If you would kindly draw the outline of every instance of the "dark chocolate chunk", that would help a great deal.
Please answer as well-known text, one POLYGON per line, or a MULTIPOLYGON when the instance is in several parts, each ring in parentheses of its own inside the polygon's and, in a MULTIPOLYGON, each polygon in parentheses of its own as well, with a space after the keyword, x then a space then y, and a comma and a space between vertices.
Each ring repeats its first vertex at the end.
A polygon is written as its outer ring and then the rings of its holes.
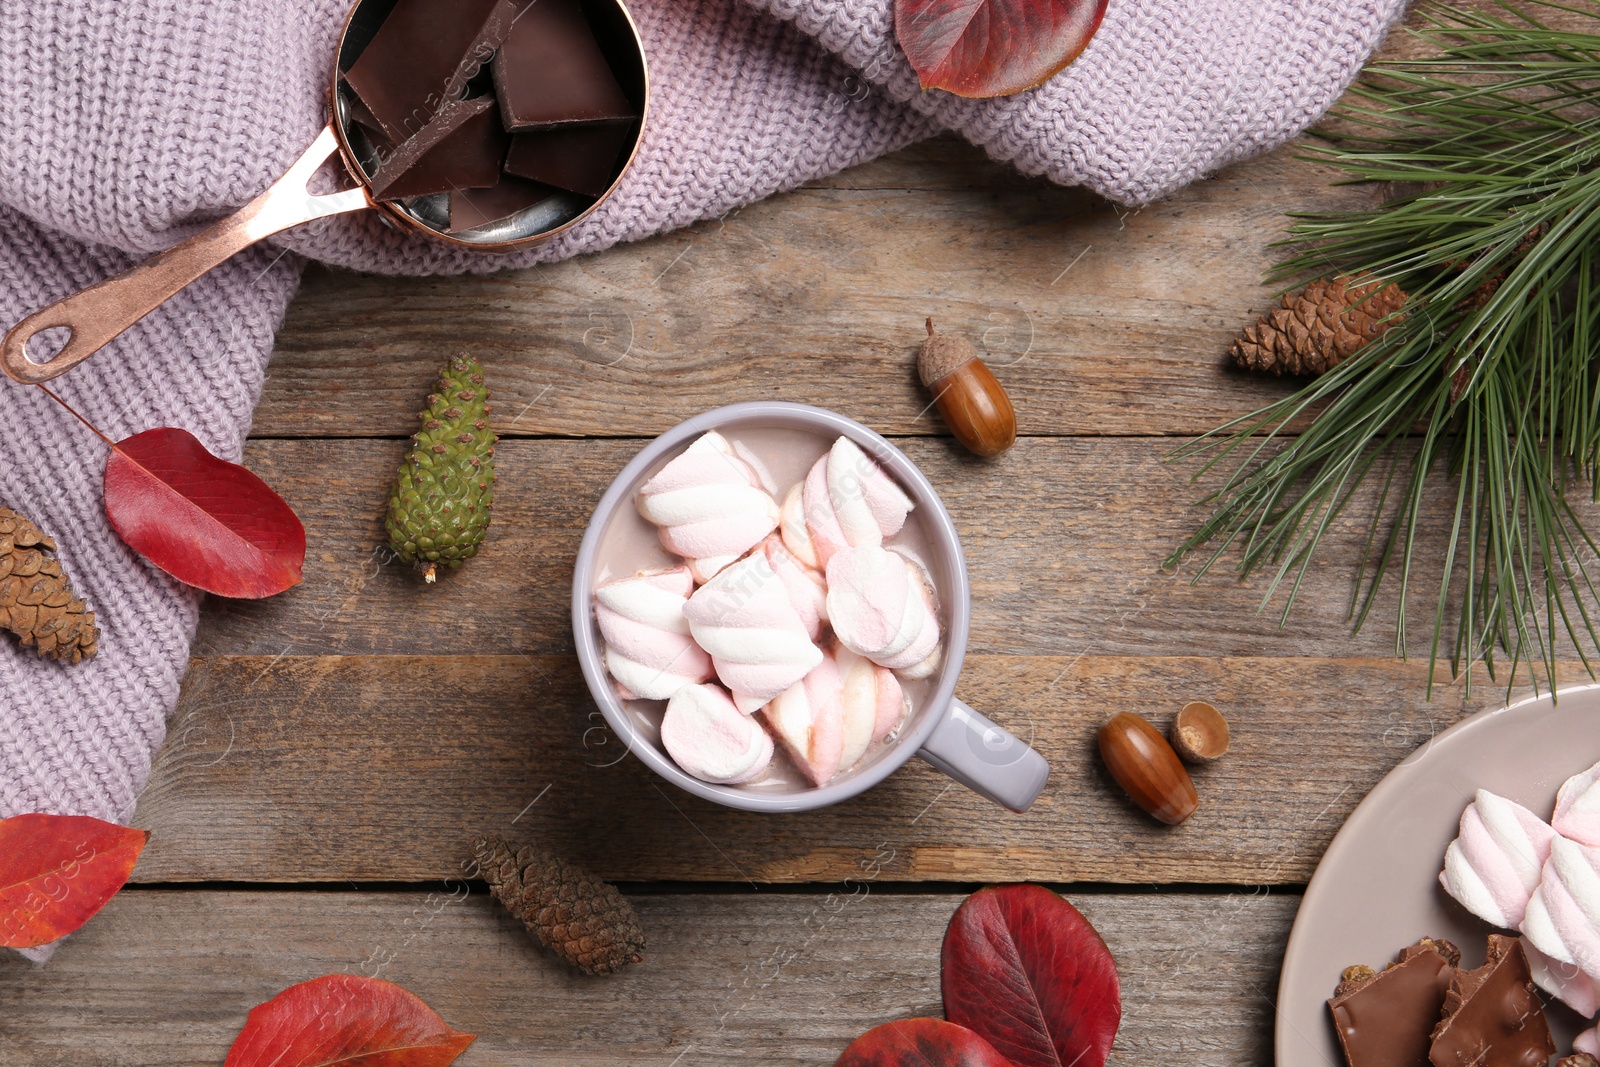
POLYGON ((481 97, 447 104, 432 124, 382 158, 371 182, 371 194, 378 199, 399 199, 465 189, 492 187, 499 181, 508 139, 501 127, 492 97, 481 97))
POLYGON ((505 219, 560 192, 551 186, 506 175, 493 188, 458 191, 451 194, 449 232, 455 233, 505 219))
POLYGON ((1448 942, 1425 939, 1402 950, 1396 960, 1378 973, 1364 967, 1350 967, 1328 1004, 1349 1067, 1427 1067, 1430 1035, 1440 1015, 1454 969, 1450 956, 1460 957, 1448 942))
POLYGON ((1442 1017, 1434 1030, 1429 1058, 1434 1067, 1544 1067, 1556 1049, 1519 939, 1489 934, 1486 963, 1478 968, 1456 971, 1445 999, 1442 1017))
POLYGON ((634 139, 635 123, 630 122, 548 127, 514 134, 504 168, 509 173, 588 196, 598 197, 605 193, 615 179, 624 156, 634 139))
POLYGON ((600 47, 578 0, 535 0, 515 20, 493 63, 494 82, 505 127, 514 132, 551 123, 617 121, 637 117, 638 111, 627 98, 600 47))
POLYGON ((471 81, 501 45, 526 0, 399 0, 364 50, 343 77, 393 143, 400 144, 425 129, 446 106, 462 97, 471 81))

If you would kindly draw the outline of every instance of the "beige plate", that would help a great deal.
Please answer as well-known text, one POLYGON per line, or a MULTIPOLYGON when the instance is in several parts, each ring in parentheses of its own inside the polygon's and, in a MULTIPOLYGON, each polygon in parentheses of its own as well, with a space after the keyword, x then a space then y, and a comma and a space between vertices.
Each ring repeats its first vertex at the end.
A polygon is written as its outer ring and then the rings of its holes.
MULTIPOLYGON (((1324 855, 1305 894, 1290 937, 1278 991, 1275 1042, 1277 1067, 1338 1067, 1344 1063, 1325 1005, 1344 967, 1356 963, 1380 966, 1421 935, 1442 936, 1458 943, 1468 966, 1480 965, 1489 928, 1446 896, 1437 880, 1446 846, 1455 836, 1460 815, 1479 787, 1500 793, 1548 819, 1560 784, 1567 778, 1600 760, 1600 685, 1563 690, 1557 703, 1544 696, 1473 716, 1427 742, 1380 782, 1352 813, 1324 855)), ((1577 1015, 1556 1003, 1547 1013, 1563 1053, 1580 1027, 1577 1015)))

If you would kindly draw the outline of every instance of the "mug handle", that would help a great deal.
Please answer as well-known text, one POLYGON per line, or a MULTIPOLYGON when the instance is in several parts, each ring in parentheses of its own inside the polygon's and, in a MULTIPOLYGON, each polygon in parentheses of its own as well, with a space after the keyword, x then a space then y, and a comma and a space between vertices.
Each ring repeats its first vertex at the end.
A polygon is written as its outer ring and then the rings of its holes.
POLYGON ((82 362, 212 268, 265 237, 315 219, 367 208, 371 203, 363 186, 318 196, 307 188, 315 171, 335 153, 339 142, 330 124, 285 175, 245 207, 186 240, 119 274, 28 315, 0 340, 0 367, 16 382, 41 385, 82 362), (34 362, 25 354, 28 341, 39 332, 64 327, 71 332, 65 344, 49 360, 34 362))
POLYGON ((1026 812, 1043 790, 1050 768, 1045 759, 1020 738, 1002 728, 958 699, 952 699, 949 710, 917 755, 959 783, 1017 813, 1026 812))

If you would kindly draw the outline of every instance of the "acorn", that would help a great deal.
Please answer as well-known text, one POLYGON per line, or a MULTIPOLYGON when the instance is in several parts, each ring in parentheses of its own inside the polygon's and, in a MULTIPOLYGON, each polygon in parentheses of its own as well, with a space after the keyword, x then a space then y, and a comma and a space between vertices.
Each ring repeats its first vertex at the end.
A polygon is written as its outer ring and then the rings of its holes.
POLYGON ((1209 703, 1197 701, 1185 704, 1176 716, 1169 734, 1172 745, 1182 759, 1191 764, 1201 764, 1213 761, 1227 753, 1230 741, 1230 731, 1225 718, 1209 703))
POLYGON ((1016 420, 1013 405, 1005 389, 965 338, 936 334, 930 317, 926 322, 928 337, 918 354, 918 370, 922 384, 933 392, 938 410, 955 438, 968 449, 981 456, 995 456, 1011 447, 1016 438, 1016 420))
POLYGON ((1101 727, 1098 737, 1099 751, 1109 773, 1135 803, 1161 822, 1176 826, 1192 815, 1198 805, 1198 796, 1191 778, 1168 741, 1145 718, 1130 712, 1121 712, 1101 727))

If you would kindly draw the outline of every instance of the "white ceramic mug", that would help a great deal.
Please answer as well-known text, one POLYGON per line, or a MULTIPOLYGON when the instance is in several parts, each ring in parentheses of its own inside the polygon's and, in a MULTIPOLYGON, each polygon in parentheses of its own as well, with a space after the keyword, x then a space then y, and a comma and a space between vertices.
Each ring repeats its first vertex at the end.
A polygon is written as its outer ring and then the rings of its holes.
POLYGON ((718 408, 685 421, 654 440, 624 467, 597 506, 578 552, 573 585, 572 620, 576 649, 588 687, 610 726, 632 752, 663 777, 687 791, 728 806, 753 811, 788 812, 818 808, 853 797, 882 781, 915 754, 967 787, 1017 812, 1025 811, 1042 791, 1049 772, 1047 761, 1024 742, 953 696, 969 636, 970 596, 965 559, 952 520, 927 478, 899 449, 865 426, 831 411, 793 403, 757 402, 718 408), (821 787, 797 785, 787 789, 709 784, 681 770, 661 746, 656 721, 623 704, 606 670, 602 643, 593 608, 601 548, 608 527, 624 509, 631 513, 639 486, 701 435, 714 429, 737 441, 741 428, 801 429, 827 440, 847 436, 883 466, 916 503, 910 519, 921 523, 930 549, 925 562, 936 590, 944 629, 943 658, 924 699, 915 701, 910 716, 878 753, 821 787))

